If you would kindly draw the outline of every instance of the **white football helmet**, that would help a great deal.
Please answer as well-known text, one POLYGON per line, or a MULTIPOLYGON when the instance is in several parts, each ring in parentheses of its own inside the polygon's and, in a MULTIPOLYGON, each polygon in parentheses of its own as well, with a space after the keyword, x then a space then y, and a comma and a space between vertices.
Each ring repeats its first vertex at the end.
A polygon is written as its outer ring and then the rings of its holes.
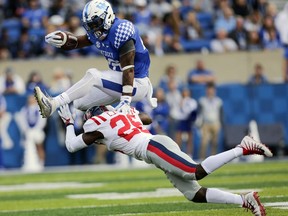
POLYGON ((92 0, 86 4, 83 10, 82 17, 82 22, 84 27, 86 31, 94 34, 96 38, 102 40, 107 36, 108 32, 112 25, 114 21, 115 17, 113 10, 110 4, 110 3, 105 0, 92 0))

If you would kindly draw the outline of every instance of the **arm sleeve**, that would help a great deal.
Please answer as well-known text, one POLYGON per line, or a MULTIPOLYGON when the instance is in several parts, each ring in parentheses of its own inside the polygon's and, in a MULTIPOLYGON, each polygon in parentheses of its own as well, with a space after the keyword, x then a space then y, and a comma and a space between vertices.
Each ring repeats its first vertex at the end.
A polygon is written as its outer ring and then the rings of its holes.
POLYGON ((68 125, 66 129, 66 137, 65 142, 67 150, 71 153, 75 152, 87 147, 87 146, 84 142, 82 138, 82 132, 80 135, 76 136, 75 132, 74 127, 73 125, 68 125))

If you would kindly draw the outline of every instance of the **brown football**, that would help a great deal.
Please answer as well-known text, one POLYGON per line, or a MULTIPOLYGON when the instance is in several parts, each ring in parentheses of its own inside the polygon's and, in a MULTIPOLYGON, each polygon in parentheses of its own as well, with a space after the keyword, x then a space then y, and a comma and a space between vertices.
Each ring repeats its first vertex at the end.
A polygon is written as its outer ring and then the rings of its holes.
POLYGON ((65 41, 64 42, 64 43, 61 47, 61 49, 66 50, 70 50, 76 48, 78 44, 78 41, 76 36, 69 32, 63 31, 60 32, 56 34, 60 36, 61 36, 61 40, 65 41))

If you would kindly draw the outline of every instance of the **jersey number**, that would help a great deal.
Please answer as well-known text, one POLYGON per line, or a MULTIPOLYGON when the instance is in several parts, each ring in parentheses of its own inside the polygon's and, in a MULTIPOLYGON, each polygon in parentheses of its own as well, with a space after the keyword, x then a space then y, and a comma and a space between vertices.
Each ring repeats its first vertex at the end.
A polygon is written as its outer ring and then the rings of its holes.
POLYGON ((117 115, 117 116, 111 119, 110 121, 110 125, 112 128, 112 129, 116 127, 118 123, 119 122, 121 122, 125 125, 118 129, 118 136, 119 136, 127 140, 128 141, 130 141, 134 136, 135 135, 140 133, 143 132, 147 133, 148 131, 144 129, 141 128, 141 123, 137 121, 134 121, 131 115, 125 115, 127 116, 121 115, 117 115), (130 127, 133 126, 135 127, 130 127))

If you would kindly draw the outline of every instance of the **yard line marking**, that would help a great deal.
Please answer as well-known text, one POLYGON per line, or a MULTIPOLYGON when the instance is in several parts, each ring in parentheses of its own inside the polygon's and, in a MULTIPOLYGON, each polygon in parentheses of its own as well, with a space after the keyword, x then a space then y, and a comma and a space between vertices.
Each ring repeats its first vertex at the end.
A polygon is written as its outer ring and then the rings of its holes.
POLYGON ((104 183, 89 183, 71 182, 43 182, 39 183, 29 183, 14 185, 0 185, 0 192, 22 191, 29 190, 49 190, 54 189, 73 188, 85 188, 100 187, 104 185, 104 183))

